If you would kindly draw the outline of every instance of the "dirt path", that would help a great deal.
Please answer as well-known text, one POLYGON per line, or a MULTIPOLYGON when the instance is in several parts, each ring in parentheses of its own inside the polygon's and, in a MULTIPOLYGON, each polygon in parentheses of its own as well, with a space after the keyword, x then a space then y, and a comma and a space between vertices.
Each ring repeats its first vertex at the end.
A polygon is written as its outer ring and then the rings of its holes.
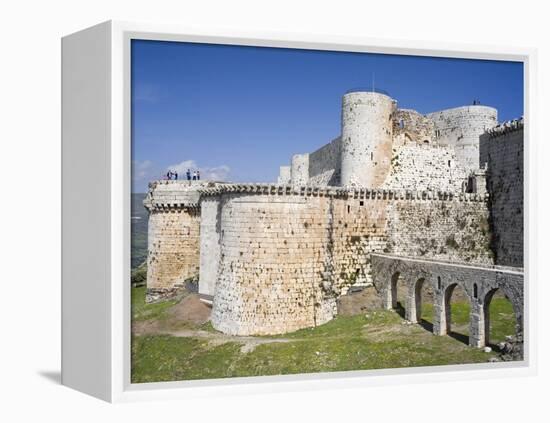
POLYGON ((279 338, 275 339, 271 339, 248 336, 236 336, 226 335, 222 333, 208 331, 197 329, 173 329, 158 321, 133 322, 132 329, 132 333, 137 336, 150 335, 168 335, 178 337, 200 338, 208 341, 210 345, 215 346, 221 345, 230 342, 241 343, 241 353, 247 353, 251 352, 258 346, 263 344, 278 343, 285 343, 290 341, 289 339, 279 338))

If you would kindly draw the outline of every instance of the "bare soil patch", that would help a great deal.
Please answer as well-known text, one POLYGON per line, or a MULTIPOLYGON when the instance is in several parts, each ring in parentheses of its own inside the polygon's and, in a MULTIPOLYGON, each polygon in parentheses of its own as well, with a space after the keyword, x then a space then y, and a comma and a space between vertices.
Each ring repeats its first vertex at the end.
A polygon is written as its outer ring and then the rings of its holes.
POLYGON ((339 298, 337 303, 338 311, 338 315, 345 316, 350 316, 362 314, 369 311, 382 309, 382 301, 374 287, 368 287, 358 292, 350 293, 339 298))
POLYGON ((198 325, 203 324, 210 320, 211 311, 211 307, 201 301, 197 294, 190 294, 182 299, 181 301, 169 309, 170 318, 179 321, 189 322, 198 325))

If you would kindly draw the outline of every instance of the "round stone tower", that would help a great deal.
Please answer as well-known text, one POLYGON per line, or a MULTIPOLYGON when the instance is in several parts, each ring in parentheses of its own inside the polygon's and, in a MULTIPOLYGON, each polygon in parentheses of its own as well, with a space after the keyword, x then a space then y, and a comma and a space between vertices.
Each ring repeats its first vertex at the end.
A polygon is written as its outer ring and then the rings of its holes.
POLYGON ((342 120, 341 185, 346 186, 355 186, 371 188, 376 188, 381 186, 385 180, 390 170, 392 153, 392 114, 394 110, 394 101, 388 96, 382 93, 365 91, 355 91, 344 94, 342 108, 342 120))
POLYGON ((496 109, 491 107, 479 105, 470 105, 444 110, 428 114, 427 117, 433 120, 435 127, 435 136, 437 144, 448 146, 452 146, 455 150, 458 159, 464 168, 471 172, 479 169, 479 143, 480 137, 486 130, 495 126, 498 122, 498 114, 496 109))

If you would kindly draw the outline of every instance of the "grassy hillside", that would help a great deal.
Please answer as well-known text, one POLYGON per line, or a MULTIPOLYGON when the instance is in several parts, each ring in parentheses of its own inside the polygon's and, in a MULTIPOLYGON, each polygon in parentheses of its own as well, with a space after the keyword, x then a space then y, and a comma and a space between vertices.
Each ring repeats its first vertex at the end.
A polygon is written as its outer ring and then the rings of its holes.
POLYGON ((147 235, 148 213, 143 205, 143 201, 146 195, 143 193, 133 193, 131 199, 131 214, 132 218, 131 223, 131 266, 133 270, 146 260, 147 254, 147 235))
MULTIPOLYGON (((408 367, 486 362, 491 358, 496 359, 499 355, 494 352, 487 353, 467 345, 468 321, 468 303, 453 303, 452 311, 453 333, 449 336, 434 336, 421 325, 407 325, 398 313, 390 310, 380 310, 354 316, 340 316, 325 324, 315 328, 305 329, 279 336, 251 337, 231 337, 213 330, 209 323, 193 328, 191 324, 172 320, 170 310, 177 302, 169 302, 149 305, 144 303, 144 288, 133 288, 133 323, 149 329, 151 324, 156 324, 156 330, 132 336, 132 379, 133 383, 247 376, 408 367)), ((504 298, 493 299, 491 306, 492 324, 490 341, 495 343, 515 333, 512 305, 504 298)), ((433 311, 427 303, 423 308, 422 316, 426 323, 431 323, 433 311)))

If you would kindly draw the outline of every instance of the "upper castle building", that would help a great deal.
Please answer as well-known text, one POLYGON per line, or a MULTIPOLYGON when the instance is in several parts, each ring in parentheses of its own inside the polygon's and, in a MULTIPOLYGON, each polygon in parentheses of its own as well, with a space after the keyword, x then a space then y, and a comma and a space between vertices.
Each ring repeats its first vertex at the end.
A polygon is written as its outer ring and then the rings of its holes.
POLYGON ((369 91, 351 91, 344 95, 342 103, 341 122, 341 135, 312 153, 293 155, 290 166, 281 166, 278 180, 280 184, 423 190, 461 191, 467 189, 467 179, 474 176, 480 169, 480 136, 487 130, 497 125, 497 110, 491 107, 479 105, 464 106, 423 115, 414 110, 398 108, 398 102, 384 93, 369 91))

